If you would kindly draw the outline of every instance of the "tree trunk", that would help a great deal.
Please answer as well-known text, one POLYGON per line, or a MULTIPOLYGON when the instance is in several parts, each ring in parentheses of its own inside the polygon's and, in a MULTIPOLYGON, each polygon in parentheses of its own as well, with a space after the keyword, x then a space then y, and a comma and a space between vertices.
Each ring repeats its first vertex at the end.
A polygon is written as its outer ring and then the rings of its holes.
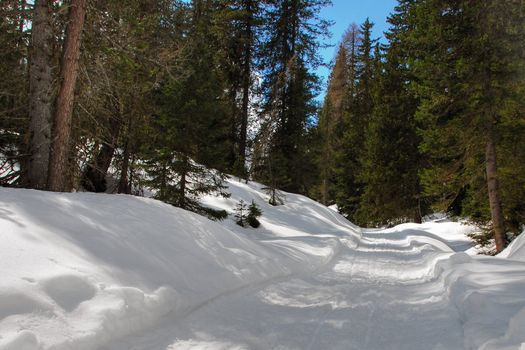
POLYGON ((130 160, 129 143, 127 139, 124 147, 122 163, 121 170, 121 174, 118 185, 118 189, 117 192, 119 193, 130 194, 130 188, 128 178, 129 162, 130 160))
POLYGON ((247 130, 249 110, 249 100, 251 84, 251 72, 252 50, 253 50, 252 43, 253 38, 252 29, 252 0, 247 0, 245 4, 245 9, 247 14, 245 40, 246 40, 243 67, 243 92, 241 118, 239 148, 239 155, 238 159, 239 165, 239 170, 243 172, 239 175, 246 176, 246 159, 247 130))
MULTIPOLYGON (((325 176, 322 180, 321 185, 321 198, 322 204, 327 205, 328 205, 328 192, 327 187, 328 189, 327 180, 325 176)), ((325 172, 323 172, 323 175, 327 173, 325 172)))
POLYGON ((189 161, 190 160, 185 157, 187 156, 183 156, 184 166, 184 168, 181 173, 180 176, 179 190, 178 207, 183 208, 181 209, 186 209, 186 188, 187 178, 186 180, 187 173, 187 169, 189 161))
POLYGON ((53 1, 47 0, 35 0, 34 16, 32 26, 32 44, 30 57, 29 78, 29 113, 30 117, 29 134, 29 152, 30 158, 27 164, 27 172, 25 176, 25 181, 28 187, 39 189, 46 189, 47 181, 51 139, 51 124, 53 104, 52 47, 53 34, 52 23, 52 7, 53 1))
POLYGON ((239 161, 238 148, 238 123, 238 119, 240 118, 238 115, 239 110, 237 107, 237 93, 239 89, 239 85, 238 82, 234 82, 231 87, 230 93, 228 99, 231 104, 232 112, 231 119, 230 132, 229 136, 231 140, 230 146, 228 148, 227 153, 225 157, 226 165, 226 169, 227 169, 237 175, 239 173, 238 168, 239 161))
POLYGON ((111 163, 114 153, 114 146, 109 143, 103 143, 103 144, 100 150, 97 154, 92 164, 90 164, 83 175, 82 181, 82 185, 85 190, 92 192, 105 192, 107 188, 106 179, 107 172, 111 163))
MULTIPOLYGON (((133 188, 134 174, 135 156, 135 152, 133 151, 131 155, 131 157, 128 172, 128 190, 127 194, 133 194, 133 188)), ((136 192, 140 193, 140 189, 136 192)))
POLYGON ((494 142, 494 135, 489 131, 486 147, 485 157, 486 165, 486 171, 488 191, 492 222, 497 253, 501 252, 505 247, 506 241, 504 225, 504 221, 500 197, 499 182, 497 173, 496 152, 496 148, 494 142))
POLYGON ((116 118, 111 118, 109 127, 110 139, 102 144, 100 151, 96 155, 94 160, 88 166, 82 177, 82 185, 85 190, 92 192, 104 192, 107 190, 106 177, 113 158, 119 135, 121 126, 120 120, 116 118))
POLYGON ((54 129, 52 145, 52 151, 50 159, 48 189, 52 191, 63 191, 66 182, 68 159, 68 153, 70 149, 70 144, 71 125, 75 86, 78 73, 78 62, 80 54, 81 35, 85 17, 86 9, 86 0, 71 0, 69 15, 69 22, 67 27, 60 75, 61 81, 60 90, 57 99, 54 120, 54 129))
POLYGON ((130 180, 128 177, 130 157, 130 153, 131 132, 133 124, 133 115, 131 112, 125 113, 124 103, 121 100, 120 107, 120 113, 122 120, 127 114, 127 125, 125 131, 125 139, 124 143, 123 156, 121 168, 121 175, 119 180, 117 192, 127 194, 131 194, 131 185, 130 180))
POLYGON ((417 198, 417 205, 414 211, 414 223, 422 224, 422 219, 421 202, 421 198, 417 198))
POLYGON ((168 162, 167 160, 163 160, 161 172, 160 176, 159 195, 159 199, 163 201, 167 200, 166 199, 167 193, 167 178, 168 166, 168 162))
POLYGON ((26 12, 26 0, 21 0, 20 2, 20 6, 19 27, 19 35, 20 33, 19 40, 19 44, 21 48, 24 44, 24 32, 25 28, 26 12))

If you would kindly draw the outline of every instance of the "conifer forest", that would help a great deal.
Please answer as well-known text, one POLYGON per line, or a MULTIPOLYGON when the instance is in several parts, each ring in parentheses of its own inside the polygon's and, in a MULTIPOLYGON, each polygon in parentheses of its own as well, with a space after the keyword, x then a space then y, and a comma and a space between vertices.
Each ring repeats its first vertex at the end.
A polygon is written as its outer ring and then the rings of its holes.
MULTIPOLYGON (((228 177, 263 183, 273 206, 287 202, 281 191, 303 194, 328 206, 334 205, 349 220, 361 226, 390 226, 407 222, 420 222, 424 216, 439 212, 467 219, 484 228, 475 238, 480 242, 495 242, 495 252, 501 251, 525 226, 525 0, 400 0, 388 18, 389 28, 382 39, 373 36, 374 22, 349 23, 332 62, 323 62, 318 50, 326 44, 331 23, 320 16, 320 9, 331 5, 329 0, 0 0, 0 185, 58 192, 80 191, 150 195, 164 202, 218 220, 227 214, 204 206, 199 199, 209 193, 229 194, 223 182, 228 177), (317 67, 329 63, 331 72, 326 85, 318 75, 317 67)), ((258 209, 241 202, 237 219, 245 226, 258 225, 258 209), (255 211, 251 223, 247 213, 255 211)))

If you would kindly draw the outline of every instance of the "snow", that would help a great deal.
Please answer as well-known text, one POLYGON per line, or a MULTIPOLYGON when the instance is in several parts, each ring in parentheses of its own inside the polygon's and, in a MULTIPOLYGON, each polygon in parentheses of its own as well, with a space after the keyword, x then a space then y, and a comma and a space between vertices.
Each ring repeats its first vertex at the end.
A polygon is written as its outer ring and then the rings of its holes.
POLYGON ((518 237, 511 242, 507 248, 498 255, 500 257, 516 260, 525 261, 525 229, 518 237))
POLYGON ((518 260, 524 245, 517 240, 499 257, 472 256, 465 253, 473 245, 466 236, 474 227, 443 219, 417 224, 405 224, 385 230, 361 229, 347 221, 335 211, 302 196, 285 193, 285 205, 274 207, 269 205, 262 185, 252 182, 247 184, 232 179, 228 181, 231 198, 205 197, 204 204, 231 212, 240 199, 248 203, 254 200, 263 210, 259 229, 237 227, 232 217, 222 222, 215 222, 151 199, 130 196, 81 193, 61 194, 19 189, 0 189, 0 350, 80 350, 281 349, 525 349, 525 262, 518 260))
MULTIPOLYGON (((287 273, 285 269, 271 261, 272 256, 255 242, 234 234, 218 224, 154 200, 127 196, 84 194, 57 194, 25 190, 0 189, 0 197, 2 276, 0 283, 0 344, 41 343, 44 348, 54 347, 58 349, 92 349, 108 340, 152 325, 162 316, 176 309, 189 308, 231 289, 275 275, 287 273)), ((6 350, 20 346, 9 345, 6 350)))

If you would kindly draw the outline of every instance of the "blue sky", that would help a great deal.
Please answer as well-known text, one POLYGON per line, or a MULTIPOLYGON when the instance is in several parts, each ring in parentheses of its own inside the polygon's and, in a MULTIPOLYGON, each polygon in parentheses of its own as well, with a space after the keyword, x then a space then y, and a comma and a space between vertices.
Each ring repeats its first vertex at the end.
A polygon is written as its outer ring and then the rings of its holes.
MULTIPOLYGON (((333 36, 325 42, 334 46, 321 50, 321 55, 325 62, 330 62, 333 58, 337 49, 337 45, 341 39, 342 35, 349 25, 354 22, 360 25, 368 16, 375 25, 373 35, 377 38, 381 37, 383 32, 388 28, 386 21, 387 16, 392 12, 397 3, 397 0, 332 0, 333 5, 322 10, 320 16, 323 18, 331 20, 336 23, 329 29, 333 36)), ((329 74, 329 69, 320 67, 317 72, 323 78, 326 85, 326 79, 329 74)), ((324 90, 320 97, 318 98, 322 99, 324 95, 324 90)))

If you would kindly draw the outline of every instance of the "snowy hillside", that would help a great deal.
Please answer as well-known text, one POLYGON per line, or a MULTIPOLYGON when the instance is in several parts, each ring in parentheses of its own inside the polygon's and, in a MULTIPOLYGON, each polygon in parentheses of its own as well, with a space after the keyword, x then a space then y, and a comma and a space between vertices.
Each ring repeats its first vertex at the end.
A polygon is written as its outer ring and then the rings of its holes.
POLYGON ((462 252, 471 246, 464 234, 473 228, 450 222, 402 225, 388 230, 367 230, 356 227, 332 210, 301 196, 286 193, 285 206, 269 207, 262 185, 229 180, 231 198, 206 197, 205 204, 232 212, 239 200, 254 201, 262 207, 261 227, 257 229, 238 227, 231 217, 222 222, 215 222, 151 199, 127 196, 82 193, 66 194, 0 188, 0 350, 89 349, 96 350, 259 349, 524 349, 525 342, 525 262, 489 257, 472 257, 462 252))

